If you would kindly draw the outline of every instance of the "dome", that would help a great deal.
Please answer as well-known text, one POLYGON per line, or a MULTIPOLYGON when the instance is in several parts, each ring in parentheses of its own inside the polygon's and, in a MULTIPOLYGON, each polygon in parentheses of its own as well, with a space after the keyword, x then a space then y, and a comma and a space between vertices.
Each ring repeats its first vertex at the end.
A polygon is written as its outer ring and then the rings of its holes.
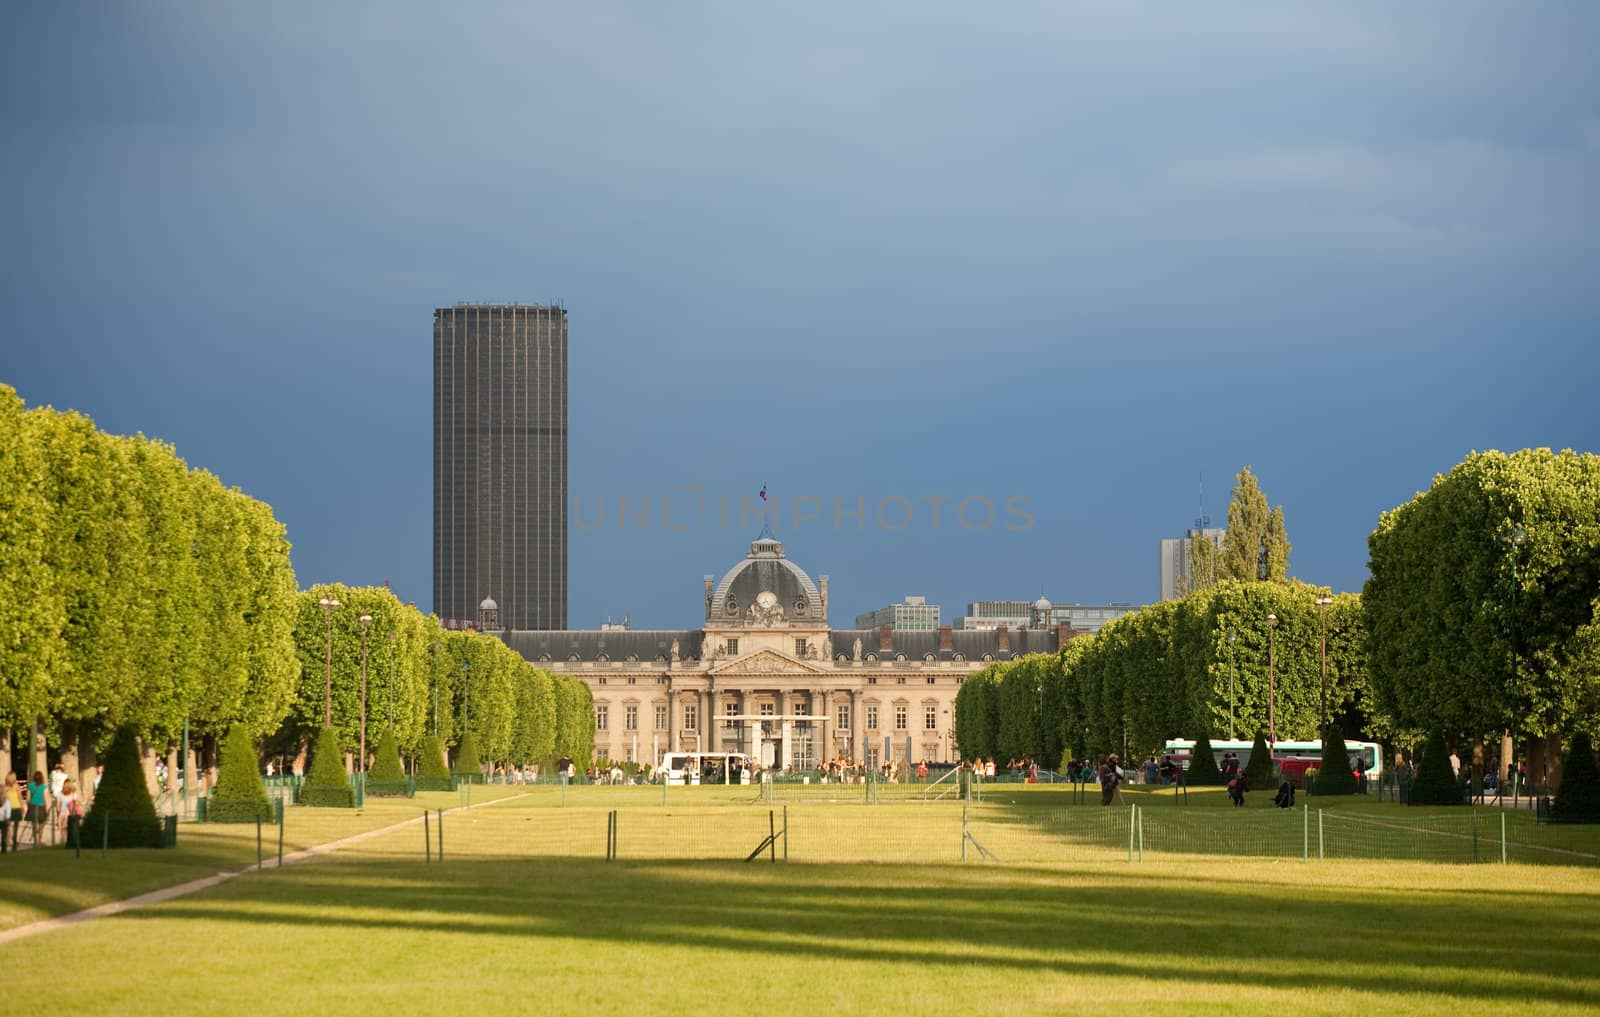
POLYGON ((498 606, 496 602, 490 597, 486 597, 480 604, 479 607, 481 611, 492 611, 497 610, 498 606))
POLYGON ((1042 595, 1039 599, 1034 602, 1033 609, 1040 612, 1047 612, 1051 610, 1052 606, 1050 601, 1042 595))
POLYGON ((784 555, 782 543, 766 531, 751 544, 748 556, 728 571, 716 586, 711 604, 709 623, 720 625, 746 624, 767 626, 786 623, 825 625, 825 613, 818 589, 810 577, 784 555))

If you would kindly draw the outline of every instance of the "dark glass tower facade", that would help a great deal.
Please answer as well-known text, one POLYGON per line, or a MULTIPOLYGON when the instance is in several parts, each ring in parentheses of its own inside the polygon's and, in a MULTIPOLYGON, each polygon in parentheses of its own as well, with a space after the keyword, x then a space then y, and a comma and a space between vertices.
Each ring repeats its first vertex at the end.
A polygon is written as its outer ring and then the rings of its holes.
POLYGON ((566 629, 567 620, 567 315, 563 307, 532 305, 459 305, 434 311, 434 611, 450 626, 476 620, 479 603, 489 597, 498 603, 500 625, 512 629, 566 629))

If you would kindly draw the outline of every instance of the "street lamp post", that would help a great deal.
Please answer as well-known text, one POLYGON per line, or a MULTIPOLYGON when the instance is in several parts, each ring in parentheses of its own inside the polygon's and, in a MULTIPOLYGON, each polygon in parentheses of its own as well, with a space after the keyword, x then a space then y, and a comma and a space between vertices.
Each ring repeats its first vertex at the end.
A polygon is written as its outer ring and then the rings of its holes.
POLYGON ((462 661, 463 679, 463 723, 462 734, 464 735, 470 725, 470 658, 463 657, 462 661))
POLYGON ((1327 675, 1326 644, 1327 640, 1326 611, 1333 601, 1330 597, 1319 597, 1315 602, 1319 610, 1321 634, 1321 700, 1320 705, 1321 719, 1319 731, 1319 737, 1325 740, 1327 736, 1328 721, 1327 710, 1327 675))
POLYGON ((1227 633, 1227 638, 1230 668, 1230 712, 1229 741, 1236 740, 1235 725, 1236 703, 1236 670, 1234 646, 1238 638, 1236 630, 1230 627, 1227 633))
POLYGON ((359 728, 359 746, 360 755, 358 768, 362 773, 366 773, 366 717, 368 674, 368 632, 374 617, 369 613, 362 613, 358 619, 362 629, 362 671, 359 728))
POLYGON ((1520 549, 1526 541, 1527 533, 1522 526, 1514 526, 1507 538, 1510 549, 1511 563, 1511 590, 1510 594, 1511 616, 1511 668, 1510 683, 1511 715, 1509 729, 1509 752, 1505 753, 1508 757, 1502 764, 1511 768, 1512 780, 1516 782, 1515 759, 1517 731, 1520 712, 1519 639, 1520 628, 1517 613, 1517 568, 1520 549))
POLYGON ((1276 740, 1275 717, 1275 629, 1278 623, 1278 619, 1275 613, 1268 613, 1267 618, 1269 633, 1269 744, 1275 745, 1276 740))
POLYGON ((326 654, 325 663, 325 727, 331 728, 331 640, 332 618, 333 613, 343 605, 333 596, 324 596, 318 602, 320 607, 324 610, 327 622, 326 654))

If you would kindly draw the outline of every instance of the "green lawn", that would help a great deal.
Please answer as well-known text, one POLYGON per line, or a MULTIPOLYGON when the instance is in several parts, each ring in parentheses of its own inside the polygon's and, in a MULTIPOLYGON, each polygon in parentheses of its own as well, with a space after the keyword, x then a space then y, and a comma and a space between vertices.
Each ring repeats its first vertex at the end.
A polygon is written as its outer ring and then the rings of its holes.
MULTIPOLYGON (((1145 862, 1126 861, 1130 810, 1075 806, 1056 789, 1020 788, 967 809, 968 829, 1007 864, 960 860, 962 804, 789 804, 791 865, 740 861, 784 814, 784 805, 753 804, 750 789, 673 789, 663 807, 659 789, 600 788, 539 790, 445 818, 445 861, 424 865, 421 828, 387 832, 314 861, 242 876, 192 896, 0 946, 0 962, 70 956, 75 977, 50 985, 49 1010, 171 1010, 251 1014, 465 1012, 550 1014, 801 1013, 1225 1013, 1581 1013, 1600 1007, 1600 830, 1541 827, 1593 861, 1552 855, 1538 865, 1351 859, 1300 861, 1306 817, 1267 809, 1264 797, 1237 811, 1208 791, 1181 808, 1159 794, 1129 794, 1144 807, 1145 862), (156 961, 164 945, 193 944, 203 963, 179 968, 156 961), (1238 849, 1287 829, 1293 856, 1238 849), (604 863, 607 815, 616 808, 620 862, 604 863)), ((5 858, 0 893, 7 909, 60 910, 65 895, 116 895, 184 871, 198 876, 211 860, 254 861, 254 829, 187 827, 179 852, 115 852, 107 861, 48 851, 5 858)), ((1327 823, 1379 824, 1395 842, 1445 842, 1460 859, 1461 810, 1412 811, 1386 802, 1323 799, 1327 823)), ((308 843, 417 816, 421 803, 375 803, 361 814, 292 809, 287 831, 308 843)), ((0 996, 0 1013, 40 1012, 42 997, 0 996)), ((513 789, 474 789, 474 801, 521 793, 513 789)), ((438 794, 428 804, 448 808, 460 799, 438 794)))

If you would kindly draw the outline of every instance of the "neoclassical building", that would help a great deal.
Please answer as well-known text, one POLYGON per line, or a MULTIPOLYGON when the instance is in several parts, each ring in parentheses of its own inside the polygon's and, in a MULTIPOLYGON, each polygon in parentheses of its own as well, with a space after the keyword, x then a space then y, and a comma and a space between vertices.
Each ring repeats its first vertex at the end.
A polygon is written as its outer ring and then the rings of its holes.
POLYGON ((966 676, 994 661, 1056 650, 1076 633, 1070 626, 1049 624, 1050 604, 1041 599, 1029 628, 977 630, 832 629, 828 624, 829 577, 814 580, 785 555, 782 543, 767 530, 750 545, 749 553, 718 580, 705 579, 702 627, 686 630, 507 630, 500 636, 525 658, 541 667, 582 679, 594 694, 597 755, 656 764, 665 751, 727 751, 747 753, 767 766, 809 768, 826 758, 846 756, 875 765, 886 758, 955 760, 953 701, 966 676))

